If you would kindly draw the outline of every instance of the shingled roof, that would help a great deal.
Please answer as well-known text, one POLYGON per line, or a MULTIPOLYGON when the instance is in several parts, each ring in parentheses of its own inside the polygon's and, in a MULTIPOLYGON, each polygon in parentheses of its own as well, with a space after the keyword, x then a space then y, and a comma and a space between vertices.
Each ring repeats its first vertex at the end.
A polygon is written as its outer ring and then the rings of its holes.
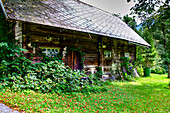
POLYGON ((112 14, 82 2, 78 0, 3 0, 3 4, 5 8, 5 11, 7 15, 8 19, 12 19, 27 22, 29 22, 57 27, 74 30, 84 32, 101 35, 116 38, 125 40, 146 46, 151 46, 125 23, 117 17, 113 16, 112 14))

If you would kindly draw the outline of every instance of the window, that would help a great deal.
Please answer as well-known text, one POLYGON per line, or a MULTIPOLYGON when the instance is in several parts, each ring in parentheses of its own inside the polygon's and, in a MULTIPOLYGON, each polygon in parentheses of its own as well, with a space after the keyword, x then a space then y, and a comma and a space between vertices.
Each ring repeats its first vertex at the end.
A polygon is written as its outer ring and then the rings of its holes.
POLYGON ((56 48, 48 47, 41 47, 42 51, 42 54, 43 52, 46 56, 51 57, 57 56, 57 55, 59 52, 60 48, 56 48))
POLYGON ((129 53, 125 53, 125 57, 129 57, 131 55, 129 53))
POLYGON ((104 51, 104 57, 107 57, 105 58, 110 57, 112 56, 112 52, 110 51, 104 51))

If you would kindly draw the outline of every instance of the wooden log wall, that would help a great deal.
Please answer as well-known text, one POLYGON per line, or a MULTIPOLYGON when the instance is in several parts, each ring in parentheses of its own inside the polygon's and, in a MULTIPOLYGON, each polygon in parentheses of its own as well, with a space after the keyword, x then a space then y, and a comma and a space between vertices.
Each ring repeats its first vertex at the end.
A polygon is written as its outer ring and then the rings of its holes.
MULTIPOLYGON (((84 54, 84 67, 91 65, 98 66, 112 66, 113 61, 114 62, 112 58, 106 58, 102 55, 104 55, 104 51, 111 51, 112 53, 113 49, 118 57, 124 57, 125 53, 129 53, 130 57, 132 57, 132 59, 135 59, 135 55, 136 47, 134 44, 128 44, 128 42, 127 41, 119 40, 108 37, 101 36, 85 33, 59 28, 55 28, 53 27, 40 25, 36 24, 32 24, 24 23, 23 31, 24 38, 24 42, 25 44, 29 42, 38 44, 38 46, 49 47, 60 47, 63 53, 65 47, 66 48, 73 47, 80 48, 84 54)), ((68 66, 69 59, 66 54, 66 56, 63 60, 68 66)))
POLYGON ((21 46, 22 48, 22 22, 16 21, 15 30, 15 39, 19 41, 19 43, 21 46))

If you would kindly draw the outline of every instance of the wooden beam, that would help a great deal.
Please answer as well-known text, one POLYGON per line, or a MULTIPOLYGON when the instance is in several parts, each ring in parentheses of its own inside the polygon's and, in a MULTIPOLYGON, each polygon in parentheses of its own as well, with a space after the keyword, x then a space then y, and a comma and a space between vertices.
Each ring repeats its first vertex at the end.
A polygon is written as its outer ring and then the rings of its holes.
MULTIPOLYGON (((103 39, 101 37, 101 68, 103 66, 104 60, 103 56, 104 52, 103 47, 103 39)), ((103 69, 102 70, 103 72, 103 69)))
POLYGON ((98 68, 100 65, 100 48, 98 47, 101 47, 101 37, 99 35, 98 40, 97 46, 98 58, 98 68))
POLYGON ((74 70, 74 52, 72 50, 72 60, 71 58, 72 62, 72 70, 74 70))
POLYGON ((136 45, 134 45, 134 60, 136 60, 136 45))
POLYGON ((96 48, 97 43, 89 40, 81 40, 81 39, 76 41, 76 38, 71 39, 73 38, 66 38, 65 41, 63 37, 58 38, 60 37, 56 38, 57 37, 52 38, 52 41, 48 42, 46 39, 46 37, 40 36, 37 34, 33 35, 31 35, 30 38, 31 42, 42 43, 47 43, 51 44, 49 43, 54 44, 57 42, 60 42, 56 44, 62 46, 74 46, 78 47, 82 46, 84 48, 89 48, 89 44, 90 45, 90 49, 92 49, 97 50, 97 46, 96 48))
POLYGON ((43 38, 49 36, 50 34, 50 37, 57 38, 64 38, 74 40, 78 40, 80 42, 86 42, 84 41, 88 42, 92 42, 97 44, 97 39, 93 38, 95 39, 89 39, 86 37, 80 37, 78 34, 77 36, 75 35, 66 34, 58 33, 48 34, 50 33, 39 32, 31 31, 31 36, 34 37, 38 37, 36 38, 40 37, 43 38))
POLYGON ((24 42, 23 47, 27 49, 28 49, 28 45, 26 44, 30 43, 30 24, 26 23, 25 24, 24 30, 25 32, 25 36, 23 36, 24 39, 23 44, 24 42))
POLYGON ((62 36, 68 37, 72 37, 84 39, 93 41, 97 42, 97 39, 95 35, 90 36, 93 37, 91 38, 93 39, 89 38, 89 36, 87 33, 75 32, 71 31, 73 32, 71 32, 67 30, 62 31, 62 28, 61 30, 53 28, 48 28, 48 29, 45 27, 46 28, 42 27, 38 27, 34 25, 31 27, 31 33, 34 35, 36 33, 41 36, 48 36, 49 35, 53 37, 62 36))

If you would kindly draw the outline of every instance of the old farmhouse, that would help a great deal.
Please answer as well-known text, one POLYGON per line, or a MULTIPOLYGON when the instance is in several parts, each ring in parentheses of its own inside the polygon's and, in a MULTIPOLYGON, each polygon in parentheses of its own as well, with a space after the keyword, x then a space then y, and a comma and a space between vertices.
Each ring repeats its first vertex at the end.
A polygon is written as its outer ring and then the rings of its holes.
MULTIPOLYGON (((100 9, 84 3, 79 0, 0 0, 1 8, 4 15, 9 21, 16 21, 15 30, 15 38, 20 41, 22 47, 28 49, 29 52, 36 53, 37 49, 35 45, 37 45, 41 50, 44 53, 49 57, 55 56, 62 53, 62 59, 65 64, 69 66, 73 69, 84 69, 94 74, 96 67, 101 66, 103 71, 107 72, 112 69, 117 69, 117 60, 122 56, 130 57, 135 60, 136 54, 136 45, 147 46, 151 46, 127 25, 123 21, 109 13, 100 9)), ((36 57, 35 61, 41 61, 41 55, 40 57, 36 57)))

